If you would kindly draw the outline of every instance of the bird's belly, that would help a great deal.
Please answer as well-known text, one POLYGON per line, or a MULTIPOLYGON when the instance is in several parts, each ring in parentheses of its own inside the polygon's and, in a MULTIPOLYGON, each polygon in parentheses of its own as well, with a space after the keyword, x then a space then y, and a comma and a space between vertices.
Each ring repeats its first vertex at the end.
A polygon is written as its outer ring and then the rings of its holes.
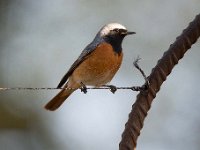
POLYGON ((81 82, 86 85, 99 86, 103 85, 111 81, 113 77, 120 67, 122 60, 123 54, 121 53, 119 54, 113 51, 112 46, 111 46, 108 44, 101 44, 101 46, 97 47, 97 49, 88 56, 88 58, 81 63, 75 70, 72 75, 72 76, 75 81, 80 83, 81 82))

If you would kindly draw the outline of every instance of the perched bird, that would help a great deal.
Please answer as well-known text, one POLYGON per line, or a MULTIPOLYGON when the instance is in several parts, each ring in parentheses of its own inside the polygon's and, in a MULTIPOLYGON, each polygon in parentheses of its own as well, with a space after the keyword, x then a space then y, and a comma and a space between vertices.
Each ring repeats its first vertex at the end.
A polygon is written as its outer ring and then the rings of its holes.
POLYGON ((118 23, 111 23, 102 27, 94 39, 82 52, 76 61, 72 65, 68 71, 61 80, 57 87, 60 88, 64 85, 64 87, 69 89, 63 89, 50 101, 45 105, 45 109, 53 111, 56 110, 77 88, 85 87, 85 85, 89 85, 97 87, 104 85, 111 81, 111 80, 120 67, 122 60, 123 56, 122 47, 122 41, 126 35, 135 34, 135 32, 130 32, 122 25, 118 23))

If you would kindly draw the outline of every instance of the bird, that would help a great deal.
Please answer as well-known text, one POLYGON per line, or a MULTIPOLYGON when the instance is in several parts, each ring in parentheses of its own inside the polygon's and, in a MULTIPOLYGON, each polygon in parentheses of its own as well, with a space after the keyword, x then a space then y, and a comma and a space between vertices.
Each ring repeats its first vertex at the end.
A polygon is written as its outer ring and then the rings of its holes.
MULTIPOLYGON (((91 86, 98 87, 103 86, 110 82, 120 67, 122 62, 123 55, 122 48, 122 42, 125 36, 129 35, 136 34, 136 32, 128 31, 125 26, 118 23, 110 23, 105 25, 99 30, 94 39, 91 43, 87 45, 75 62, 71 66, 68 71, 63 77, 57 87, 60 88, 64 85, 60 92, 51 100, 45 105, 45 108, 50 111, 53 111, 59 108, 68 97, 76 90, 83 87, 83 91, 86 92, 86 86, 91 86)), ((112 87, 114 86, 109 86, 112 87)))

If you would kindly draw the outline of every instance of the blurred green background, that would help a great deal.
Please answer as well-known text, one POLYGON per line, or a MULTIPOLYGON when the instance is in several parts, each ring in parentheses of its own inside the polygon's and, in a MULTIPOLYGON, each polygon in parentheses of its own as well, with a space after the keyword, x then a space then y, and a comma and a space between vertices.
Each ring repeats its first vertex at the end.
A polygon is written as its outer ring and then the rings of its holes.
MULTIPOLYGON (((200 11, 200 4, 199 0, 170 0, 166 1, 156 0, 147 1, 127 0, 94 1, 84 0, 43 0, 39 1, 23 0, 0 0, 0 87, 56 87, 61 78, 66 72, 85 46, 92 40, 99 29, 105 24, 112 22, 118 22, 124 25, 130 30, 138 33, 133 36, 126 37, 123 43, 124 57, 123 63, 121 68, 111 83, 118 86, 142 85, 144 81, 140 74, 132 65, 133 60, 139 55, 143 60, 139 63, 148 76, 159 58, 163 55, 163 53, 188 24, 200 11)), ((121 135, 137 93, 127 90, 118 90, 114 95, 107 90, 91 90, 85 95, 79 91, 75 92, 61 108, 54 112, 46 111, 43 107, 58 91, 43 90, 39 91, 0 91, 0 149, 3 150, 78 150, 116 150, 121 139, 121 135)), ((184 150, 189 149, 196 150, 200 150, 200 119, 199 115, 200 99, 199 85, 200 67, 200 42, 198 41, 179 63, 163 85, 155 100, 147 118, 145 121, 144 127, 138 141, 138 149, 145 150, 184 150)))

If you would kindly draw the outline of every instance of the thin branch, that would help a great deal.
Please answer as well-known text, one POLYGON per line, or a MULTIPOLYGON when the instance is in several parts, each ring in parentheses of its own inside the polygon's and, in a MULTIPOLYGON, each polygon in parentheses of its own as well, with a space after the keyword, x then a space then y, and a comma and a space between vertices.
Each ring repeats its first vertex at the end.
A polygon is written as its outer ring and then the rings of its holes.
POLYGON ((140 92, 137 96, 136 102, 132 105, 132 110, 129 115, 129 118, 125 126, 125 129, 122 135, 122 139, 119 145, 119 150, 132 150, 136 148, 137 140, 141 130, 143 126, 144 120, 151 106, 153 100, 160 89, 161 85, 165 81, 167 77, 171 72, 173 68, 184 55, 188 49, 190 49, 192 45, 196 42, 200 35, 200 14, 198 15, 197 15, 194 21, 189 24, 189 25, 183 32, 180 36, 176 38, 176 40, 169 48, 164 54, 162 58, 158 61, 157 65, 153 68, 151 73, 149 77, 148 78, 150 84, 149 85, 148 90, 144 92, 140 92))
MULTIPOLYGON (((142 86, 138 86, 124 87, 117 87, 113 85, 106 85, 99 87, 86 87, 82 82, 82 87, 79 88, 81 91, 82 92, 86 94, 88 89, 90 90, 101 89, 109 89, 112 93, 115 93, 116 90, 120 89, 121 90, 129 90, 127 89, 134 91, 145 91, 147 89, 148 83, 149 83, 147 78, 144 72, 140 67, 138 64, 138 63, 140 59, 139 56, 133 63, 135 68, 138 70, 139 70, 147 84, 146 84, 142 86), (114 92, 112 88, 115 88, 115 91, 114 92)), ((77 90, 73 88, 64 88, 60 87, 62 88, 46 87, 34 87, 36 88, 32 87, 0 87, 0 91, 13 90, 53 90, 62 89, 77 90)))
MULTIPOLYGON (((36 88, 32 87, 0 87, 0 91, 13 90, 52 90, 67 89, 74 89, 72 88, 62 88, 46 87, 34 87, 36 88)), ((143 90, 142 87, 138 86, 134 86, 130 87, 116 87, 117 89, 124 90, 140 91, 143 90)), ((89 90, 87 89, 91 90, 106 89, 110 89, 110 87, 88 87, 85 89, 89 90)), ((82 89, 80 88, 79 88, 80 90, 82 89)))

